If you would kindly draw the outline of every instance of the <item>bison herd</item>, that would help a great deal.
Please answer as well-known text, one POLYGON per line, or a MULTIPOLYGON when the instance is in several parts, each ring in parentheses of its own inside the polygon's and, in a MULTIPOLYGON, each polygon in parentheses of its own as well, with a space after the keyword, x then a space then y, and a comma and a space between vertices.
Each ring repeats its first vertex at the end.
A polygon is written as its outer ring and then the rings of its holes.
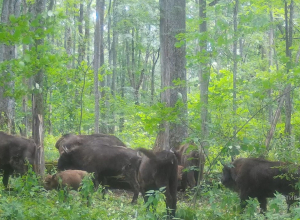
MULTIPOLYGON (((106 185, 109 177, 116 176, 121 176, 130 186, 133 192, 132 204, 137 202, 139 191, 147 202, 146 192, 150 190, 157 190, 165 186, 165 195, 168 214, 175 216, 178 190, 185 191, 187 187, 194 188, 203 177, 203 171, 205 160, 203 151, 188 144, 182 145, 178 150, 163 150, 158 152, 142 148, 132 149, 126 146, 121 140, 114 136, 104 134, 82 135, 66 134, 59 139, 55 146, 59 150, 58 168, 59 172, 45 177, 44 186, 46 190, 68 187, 77 190, 80 186, 82 179, 93 172, 93 181, 96 189, 99 184, 106 185)), ((239 194, 242 210, 245 206, 247 198, 257 198, 262 212, 266 211, 268 197, 273 197, 276 192, 283 194, 286 198, 289 210, 291 204, 297 201, 299 173, 299 167, 293 164, 254 158, 238 158, 229 165, 223 165, 223 169, 221 181, 223 185, 239 194)), ((37 147, 32 140, 10 135, 0 131, 0 168, 3 172, 3 184, 7 188, 9 176, 14 172, 22 174, 26 172, 28 164, 34 165, 34 161, 37 147)))

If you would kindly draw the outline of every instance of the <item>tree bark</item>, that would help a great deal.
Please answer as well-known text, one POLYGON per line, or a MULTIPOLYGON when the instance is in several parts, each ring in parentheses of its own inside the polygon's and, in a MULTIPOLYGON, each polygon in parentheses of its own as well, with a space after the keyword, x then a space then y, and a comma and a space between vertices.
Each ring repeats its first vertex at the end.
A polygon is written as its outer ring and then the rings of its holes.
POLYGON ((176 119, 172 122, 168 121, 163 121, 160 126, 160 131, 157 137, 155 149, 162 149, 178 148, 182 142, 187 136, 187 127, 185 119, 186 119, 187 108, 186 103, 187 99, 186 82, 186 68, 185 70, 186 61, 185 57, 186 51, 186 47, 184 43, 181 47, 175 47, 175 43, 178 41, 175 36, 180 33, 184 33, 186 28, 185 23, 185 12, 186 2, 179 0, 160 0, 160 30, 161 60, 161 88, 165 89, 161 95, 161 102, 165 103, 166 107, 172 107, 177 113, 176 119), (174 86, 174 80, 180 80, 182 84, 174 86), (177 107, 178 101, 183 105, 179 108, 177 107))
POLYGON ((103 133, 107 133, 106 112, 105 113, 106 108, 105 107, 105 93, 106 79, 104 67, 104 16, 105 4, 105 0, 100 0, 100 10, 99 14, 100 18, 100 70, 101 78, 102 78, 100 82, 101 88, 100 87, 101 94, 100 92, 101 96, 100 99, 103 101, 99 102, 103 104, 101 106, 102 112, 101 117, 100 132, 103 133))
POLYGON ((100 10, 101 12, 100 6, 101 8, 100 0, 96 0, 96 21, 94 37, 94 84, 95 104, 95 120, 94 127, 95 133, 99 133, 99 120, 100 118, 99 107, 100 109, 99 104, 100 99, 99 96, 99 84, 98 73, 100 61, 100 10))
POLYGON ((199 3, 199 16, 202 22, 199 27, 200 33, 203 36, 200 42, 200 48, 201 64, 199 73, 200 87, 200 94, 201 126, 202 146, 204 147, 208 146, 208 142, 206 141, 209 135, 208 122, 208 92, 210 77, 209 62, 208 58, 207 43, 207 37, 205 37, 207 33, 206 8, 206 0, 200 0, 199 3))
MULTIPOLYGON (((45 168, 43 139, 44 141, 44 127, 43 122, 44 112, 43 103, 44 105, 43 98, 43 78, 44 72, 43 67, 37 67, 36 72, 33 78, 34 84, 34 90, 32 96, 32 113, 33 117, 32 132, 32 136, 37 146, 35 162, 35 170, 39 175, 43 176, 45 168)), ((35 0, 35 17, 37 17, 44 12, 45 8, 45 0, 35 0)), ((38 59, 43 56, 42 52, 43 52, 40 48, 44 43, 43 37, 35 40, 35 50, 37 54, 38 59)), ((35 28, 40 29, 44 29, 44 24, 42 16, 39 21, 39 25, 35 28)))
POLYGON ((233 43, 233 114, 232 116, 234 121, 233 122, 234 127, 233 136, 233 143, 236 144, 236 133, 237 127, 236 123, 237 105, 237 89, 236 85, 237 75, 237 62, 238 64, 237 56, 237 52, 238 34, 238 27, 237 29, 238 21, 238 14, 239 0, 235 0, 234 10, 233 15, 233 26, 234 31, 233 38, 234 38, 233 43))
MULTIPOLYGON (((293 10, 294 12, 293 0, 291 0, 291 2, 289 6, 289 9, 290 15, 288 19, 288 8, 286 0, 285 3, 285 17, 286 45, 286 56, 288 57, 287 70, 286 70, 288 75, 290 73, 289 72, 292 67, 292 51, 291 46, 292 48, 293 32, 293 10)), ((285 95, 285 110, 286 114, 285 127, 285 133, 289 138, 291 134, 291 118, 292 110, 291 89, 291 84, 290 82, 287 86, 287 91, 285 95)))
MULTIPOLYGON (((0 128, 3 129, 7 126, 8 133, 15 133, 15 121, 14 123, 15 115, 15 100, 13 96, 14 92, 14 72, 12 71, 11 64, 7 63, 6 70, 1 73, 3 79, 4 85, 0 87, 0 128)), ((21 1, 16 1, 4 0, 2 4, 1 23, 6 24, 10 24, 9 16, 13 15, 18 18, 20 14, 20 9, 21 1)), ((13 59, 17 58, 17 54, 16 45, 12 44, 13 45, 1 44, 0 47, 0 62, 13 60, 13 59)))

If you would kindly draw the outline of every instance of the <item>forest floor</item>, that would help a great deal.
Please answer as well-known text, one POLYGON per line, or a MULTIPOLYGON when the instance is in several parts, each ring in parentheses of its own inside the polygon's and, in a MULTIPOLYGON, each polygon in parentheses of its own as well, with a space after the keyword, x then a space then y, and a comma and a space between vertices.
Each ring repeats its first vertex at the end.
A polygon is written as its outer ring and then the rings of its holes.
MULTIPOLYGON (((159 193, 155 194, 154 203, 155 211, 151 210, 147 211, 142 197, 139 196, 137 204, 133 205, 130 203, 133 195, 131 191, 116 189, 108 189, 104 199, 101 190, 92 193, 91 198, 91 204, 87 206, 87 200, 83 198, 82 193, 73 191, 65 198, 63 190, 58 191, 54 190, 50 191, 46 191, 34 178, 26 178, 26 182, 20 178, 11 178, 10 184, 14 191, 6 191, 1 183, 0 186, 0 219, 16 219, 20 220, 35 219, 67 220, 98 219, 142 220, 157 219, 165 219, 165 205, 163 196, 159 193)), ((259 213, 258 204, 257 200, 249 200, 248 205, 243 214, 240 214, 239 207, 239 199, 236 193, 235 193, 216 185, 217 186, 203 187, 199 195, 196 199, 192 198, 194 194, 189 191, 185 193, 179 192, 177 206, 176 219, 192 220, 197 219, 224 219, 228 220, 237 219, 300 219, 300 210, 299 206, 291 207, 291 213, 286 212, 286 205, 283 196, 278 195, 273 199, 269 199, 268 207, 268 211, 265 216, 259 213)))

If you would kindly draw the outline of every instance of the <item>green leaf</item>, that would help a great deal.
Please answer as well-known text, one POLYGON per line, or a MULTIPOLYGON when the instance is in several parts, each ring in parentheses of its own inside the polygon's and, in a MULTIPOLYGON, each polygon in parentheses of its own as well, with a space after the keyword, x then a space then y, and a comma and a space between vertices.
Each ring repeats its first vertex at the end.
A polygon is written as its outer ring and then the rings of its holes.
POLYGON ((29 36, 25 36, 22 41, 24 45, 25 44, 29 44, 33 43, 33 41, 31 37, 29 36))

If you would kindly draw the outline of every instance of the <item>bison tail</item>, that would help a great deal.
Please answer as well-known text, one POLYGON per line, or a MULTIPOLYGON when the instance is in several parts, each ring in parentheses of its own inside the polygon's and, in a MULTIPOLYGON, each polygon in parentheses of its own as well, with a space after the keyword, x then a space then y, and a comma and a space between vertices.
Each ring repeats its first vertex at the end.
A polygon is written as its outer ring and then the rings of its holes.
POLYGON ((152 150, 148 150, 143 148, 138 148, 137 150, 141 152, 150 159, 156 159, 156 155, 154 154, 152 150))

